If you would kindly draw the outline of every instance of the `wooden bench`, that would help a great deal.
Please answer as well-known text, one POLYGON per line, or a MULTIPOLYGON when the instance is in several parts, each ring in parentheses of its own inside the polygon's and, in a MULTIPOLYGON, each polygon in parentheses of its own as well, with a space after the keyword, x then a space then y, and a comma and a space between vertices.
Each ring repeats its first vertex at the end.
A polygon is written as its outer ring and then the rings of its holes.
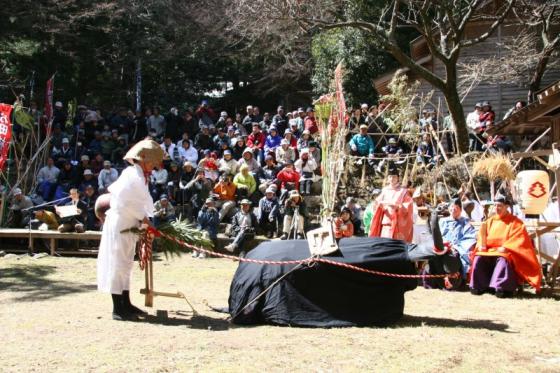
MULTIPOLYGON (((50 251, 50 255, 55 255, 57 245, 57 241, 61 239, 66 240, 93 240, 100 241, 101 237, 101 231, 87 231, 83 233, 62 233, 52 230, 46 231, 23 229, 2 228, 4 229, 0 229, 0 238, 25 238, 29 240, 29 247, 32 253, 34 252, 34 239, 45 239, 49 240, 50 251)), ((68 252, 69 254, 78 252, 68 252)))

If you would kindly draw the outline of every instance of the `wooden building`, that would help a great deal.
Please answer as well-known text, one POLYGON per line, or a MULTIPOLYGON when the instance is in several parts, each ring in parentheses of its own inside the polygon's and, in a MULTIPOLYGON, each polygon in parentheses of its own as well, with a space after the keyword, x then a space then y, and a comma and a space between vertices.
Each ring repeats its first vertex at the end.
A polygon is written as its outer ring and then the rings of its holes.
MULTIPOLYGON (((498 120, 519 100, 526 101, 527 97, 528 87, 523 85, 501 84, 489 84, 482 81, 469 92, 463 100, 463 106, 466 115, 473 110, 475 103, 489 100, 498 120)), ((520 29, 518 25, 505 23, 499 26, 492 36, 482 42, 467 48, 462 49, 459 62, 470 62, 495 57, 501 57, 508 52, 503 45, 505 40, 518 35, 520 29)), ((424 67, 440 76, 445 76, 445 68, 439 60, 434 58, 431 54, 426 41, 422 36, 410 42, 410 53, 412 58, 424 67)), ((382 95, 389 93, 388 85, 396 71, 392 71, 375 79, 374 85, 378 93, 382 95)), ((488 22, 479 21, 468 24, 466 28, 466 37, 471 38, 477 36, 489 26, 488 22)), ((417 76, 413 73, 404 68, 408 75, 410 80, 418 80, 420 83, 419 92, 426 94, 434 89, 432 85, 417 76)), ((560 69, 549 69, 543 78, 542 84, 543 88, 560 79, 560 69)), ((439 100, 446 109, 444 95, 436 89, 431 101, 435 109, 439 100)))

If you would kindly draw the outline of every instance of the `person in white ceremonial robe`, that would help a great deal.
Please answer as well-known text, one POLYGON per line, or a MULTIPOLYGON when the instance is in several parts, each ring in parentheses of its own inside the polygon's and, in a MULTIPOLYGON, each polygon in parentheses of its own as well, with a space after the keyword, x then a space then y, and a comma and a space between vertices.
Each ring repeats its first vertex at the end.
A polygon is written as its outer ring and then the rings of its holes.
POLYGON ((134 320, 138 314, 142 314, 145 312, 131 304, 129 295, 131 275, 134 262, 135 250, 138 237, 135 233, 120 233, 123 231, 134 227, 138 228, 145 224, 149 224, 149 218, 153 215, 154 207, 152 198, 149 192, 149 180, 152 169, 162 162, 164 153, 160 146, 152 140, 143 140, 134 145, 123 158, 131 164, 108 189, 110 193, 110 207, 106 214, 100 245, 97 263, 97 282, 99 291, 111 294, 113 303, 112 318, 116 320, 134 320))

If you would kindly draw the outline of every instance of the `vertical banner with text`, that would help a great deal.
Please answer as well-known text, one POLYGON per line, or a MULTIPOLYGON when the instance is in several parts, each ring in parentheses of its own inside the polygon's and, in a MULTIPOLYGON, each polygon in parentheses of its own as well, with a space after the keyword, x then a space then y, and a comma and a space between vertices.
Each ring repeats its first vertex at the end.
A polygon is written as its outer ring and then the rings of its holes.
POLYGON ((3 170, 8 159, 9 155, 9 150, 12 133, 11 123, 11 119, 12 105, 0 103, 0 170, 3 170))

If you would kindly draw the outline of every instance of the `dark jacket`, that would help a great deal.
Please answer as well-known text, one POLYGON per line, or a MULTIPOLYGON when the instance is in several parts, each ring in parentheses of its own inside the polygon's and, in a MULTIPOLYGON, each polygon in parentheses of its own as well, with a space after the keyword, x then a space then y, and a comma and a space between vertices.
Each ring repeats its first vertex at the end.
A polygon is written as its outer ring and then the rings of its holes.
MULTIPOLYGON (((243 211, 238 211, 234 216, 232 220, 232 224, 231 231, 233 236, 237 235, 241 230, 241 225, 244 215, 243 211)), ((250 232, 254 232, 257 226, 257 219, 254 213, 253 212, 249 212, 249 214, 251 218, 251 227, 249 228, 250 232)))

